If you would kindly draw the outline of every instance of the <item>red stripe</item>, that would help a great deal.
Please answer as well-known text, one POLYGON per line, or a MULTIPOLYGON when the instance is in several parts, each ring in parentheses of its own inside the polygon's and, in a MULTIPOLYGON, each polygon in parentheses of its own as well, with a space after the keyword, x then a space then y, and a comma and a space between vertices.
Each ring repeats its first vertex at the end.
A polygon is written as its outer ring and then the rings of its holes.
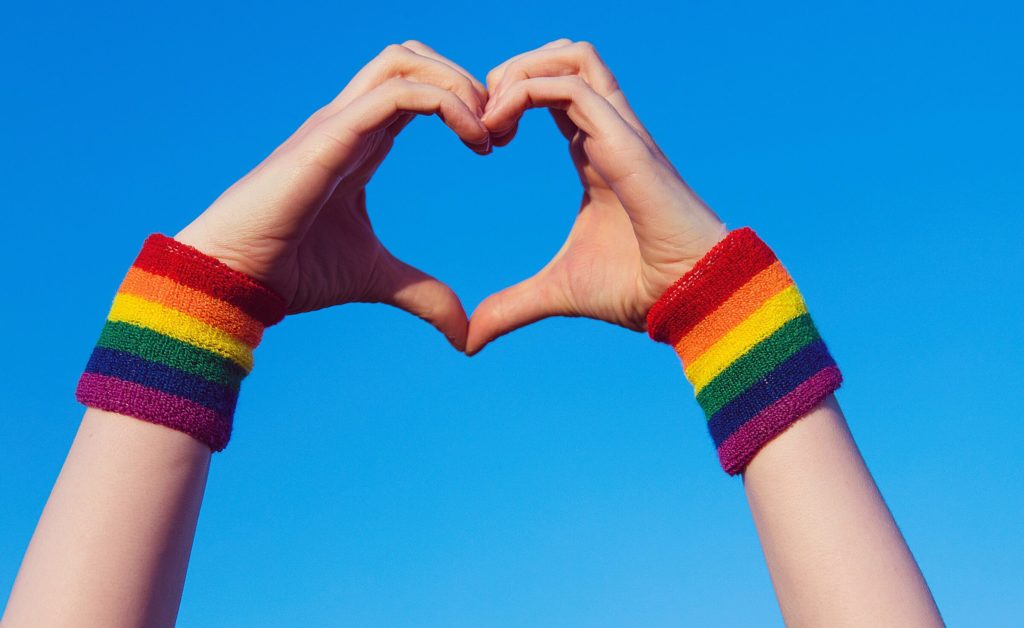
POLYGON ((656 341, 676 345, 682 337, 725 302, 730 296, 752 278, 777 260, 770 248, 749 228, 745 227, 731 232, 705 255, 692 269, 666 290, 649 311, 647 318, 648 333, 656 341))
POLYGON ((222 262, 192 247, 160 234, 153 234, 148 237, 133 265, 148 272, 169 278, 177 282, 235 306, 267 327, 279 322, 286 314, 287 306, 283 298, 251 277, 229 267, 222 262))

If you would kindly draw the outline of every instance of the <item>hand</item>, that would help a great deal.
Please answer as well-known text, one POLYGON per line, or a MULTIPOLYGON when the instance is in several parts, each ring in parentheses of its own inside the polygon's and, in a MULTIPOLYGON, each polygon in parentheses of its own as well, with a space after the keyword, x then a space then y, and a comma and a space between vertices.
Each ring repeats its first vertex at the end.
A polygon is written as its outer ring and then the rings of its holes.
POLYGON ((437 327, 457 349, 464 350, 468 323, 460 300, 448 286, 397 259, 383 246, 374 233, 366 209, 366 185, 390 149, 397 134, 418 114, 437 114, 468 147, 483 155, 491 150, 489 133, 479 120, 488 95, 484 86, 460 67, 419 42, 411 41, 389 47, 362 69, 334 100, 318 111, 262 163, 226 191, 209 208, 175 237, 267 284, 286 299, 292 314, 349 302, 383 302, 411 312, 437 327))
POLYGON ((466 352, 472 355, 496 337, 549 316, 583 316, 606 321, 634 330, 644 330, 646 313, 661 294, 728 232, 723 223, 688 187, 635 116, 616 81, 591 45, 562 39, 513 58, 495 68, 486 78, 490 94, 483 120, 497 146, 505 145, 514 137, 519 119, 528 108, 548 107, 563 135, 569 140, 569 150, 583 186, 582 202, 574 225, 561 250, 535 276, 486 298, 471 316, 466 352))

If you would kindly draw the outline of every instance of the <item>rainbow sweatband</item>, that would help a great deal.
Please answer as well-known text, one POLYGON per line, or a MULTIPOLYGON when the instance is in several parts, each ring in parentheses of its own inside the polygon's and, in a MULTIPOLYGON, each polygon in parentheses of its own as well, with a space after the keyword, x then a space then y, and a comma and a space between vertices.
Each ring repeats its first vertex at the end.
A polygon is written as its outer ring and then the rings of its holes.
POLYGON ((693 385, 724 469, 731 474, 740 473, 763 446, 807 413, 841 385, 842 376, 813 323, 796 285, 769 247, 748 227, 731 232, 658 299, 647 315, 648 332, 653 339, 673 345, 682 360, 686 376, 693 385))
POLYGON ((221 451, 229 441, 240 383, 253 367, 253 349, 259 344, 264 329, 280 321, 286 313, 286 303, 281 297, 252 278, 195 249, 166 236, 157 234, 149 236, 119 289, 98 342, 79 381, 75 397, 84 405, 124 414, 182 431, 207 444, 214 451, 221 451))

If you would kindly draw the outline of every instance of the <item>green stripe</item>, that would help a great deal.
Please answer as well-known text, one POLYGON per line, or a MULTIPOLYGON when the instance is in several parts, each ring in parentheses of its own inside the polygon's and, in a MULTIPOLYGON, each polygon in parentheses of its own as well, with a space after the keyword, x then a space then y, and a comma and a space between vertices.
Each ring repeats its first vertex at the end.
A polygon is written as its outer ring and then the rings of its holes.
POLYGON ((788 321, 769 337, 757 344, 713 379, 697 396, 697 401, 709 418, 766 374, 770 372, 797 351, 820 337, 808 313, 788 321))
POLYGON ((98 346, 129 353, 150 361, 160 363, 214 382, 236 391, 246 373, 242 368, 229 359, 206 350, 146 328, 123 322, 107 321, 97 342, 98 346))

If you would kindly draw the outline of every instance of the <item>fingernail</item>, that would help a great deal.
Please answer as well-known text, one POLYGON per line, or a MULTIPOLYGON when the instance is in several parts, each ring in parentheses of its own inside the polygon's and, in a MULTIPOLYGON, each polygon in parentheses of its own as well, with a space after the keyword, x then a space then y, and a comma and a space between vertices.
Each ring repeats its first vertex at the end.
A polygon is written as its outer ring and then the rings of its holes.
POLYGON ((450 344, 455 349, 460 352, 464 352, 465 348, 464 346, 460 347, 457 340, 454 336, 446 334, 446 338, 450 344))
POLYGON ((484 134, 484 139, 478 142, 471 142, 470 145, 474 150, 478 150, 482 152, 487 152, 491 150, 492 146, 492 140, 489 131, 484 127, 482 130, 484 134))

